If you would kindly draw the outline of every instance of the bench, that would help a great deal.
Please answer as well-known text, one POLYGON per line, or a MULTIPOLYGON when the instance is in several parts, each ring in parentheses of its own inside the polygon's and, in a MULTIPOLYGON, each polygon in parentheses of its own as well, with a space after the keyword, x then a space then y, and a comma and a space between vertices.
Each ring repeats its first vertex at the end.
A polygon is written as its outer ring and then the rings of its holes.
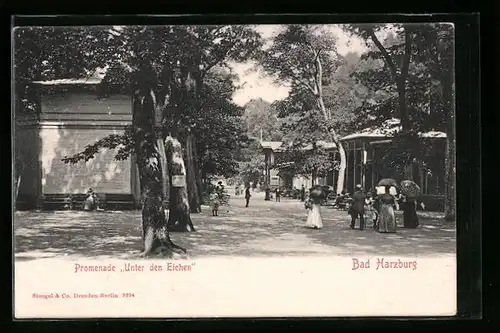
POLYGON ((326 200, 322 202, 322 206, 324 206, 330 208, 334 208, 336 207, 335 200, 326 200))
MULTIPOLYGON (((87 194, 73 194, 72 197, 72 204, 73 210, 82 210, 84 202, 87 196, 87 194)), ((96 193, 97 201, 97 208, 100 209, 105 209, 106 198, 106 194, 96 193)))
POLYGON ((43 204, 42 206, 43 210, 71 210, 73 205, 71 195, 67 194, 45 194, 43 197, 43 204))
POLYGON ((105 210, 133 210, 137 209, 137 205, 135 201, 134 196, 130 194, 106 194, 105 199, 105 210))
POLYGON ((87 195, 85 194, 73 194, 71 195, 72 201, 72 209, 75 210, 82 210, 83 204, 83 203, 85 200, 87 195))

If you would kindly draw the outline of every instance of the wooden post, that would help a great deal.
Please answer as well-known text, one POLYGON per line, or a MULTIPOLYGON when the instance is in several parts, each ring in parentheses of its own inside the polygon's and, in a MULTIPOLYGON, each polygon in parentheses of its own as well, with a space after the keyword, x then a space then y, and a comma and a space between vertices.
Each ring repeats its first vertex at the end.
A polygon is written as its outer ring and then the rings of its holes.
POLYGON ((362 157, 362 170, 361 168, 362 174, 362 185, 366 190, 367 188, 365 181, 366 177, 365 172, 366 172, 367 156, 366 144, 367 143, 363 142, 362 149, 363 154, 362 157))
MULTIPOLYGON (((352 151, 354 155, 353 158, 352 174, 353 180, 353 186, 356 186, 357 181, 355 172, 356 166, 356 159, 357 155, 356 150, 356 142, 357 141, 353 140, 353 147, 352 151)), ((349 189, 349 191, 353 191, 355 189, 353 188, 351 189, 349 189)))

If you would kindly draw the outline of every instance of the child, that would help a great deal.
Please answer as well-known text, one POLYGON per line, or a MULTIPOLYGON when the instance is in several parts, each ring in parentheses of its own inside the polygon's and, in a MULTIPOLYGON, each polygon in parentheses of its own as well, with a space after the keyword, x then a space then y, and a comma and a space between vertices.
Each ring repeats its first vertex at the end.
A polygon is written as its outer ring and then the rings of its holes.
POLYGON ((218 209, 220 204, 219 202, 218 193, 216 192, 212 192, 210 196, 210 199, 212 203, 212 215, 214 216, 218 216, 218 209))
POLYGON ((372 192, 369 190, 366 194, 364 209, 364 219, 366 224, 373 223, 373 228, 376 229, 376 212, 374 208, 374 200, 372 196, 372 192))

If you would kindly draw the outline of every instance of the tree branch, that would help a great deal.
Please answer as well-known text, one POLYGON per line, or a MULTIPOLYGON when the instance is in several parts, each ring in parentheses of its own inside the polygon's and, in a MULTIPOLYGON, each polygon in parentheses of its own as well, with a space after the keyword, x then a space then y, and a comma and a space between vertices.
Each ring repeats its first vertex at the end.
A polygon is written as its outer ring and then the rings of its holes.
POLYGON ((133 139, 131 130, 127 129, 124 134, 120 135, 112 134, 108 136, 96 141, 94 144, 90 144, 85 147, 83 151, 72 156, 66 156, 61 160, 67 164, 75 164, 81 161, 87 161, 94 158, 96 154, 100 152, 102 148, 103 149, 118 149, 118 155, 114 158, 119 160, 126 159, 133 149, 134 140, 133 139))
POLYGON ((300 85, 301 85, 309 91, 314 95, 318 94, 317 93, 315 89, 308 83, 304 80, 295 74, 290 70, 289 75, 294 80, 300 85))
POLYGON ((405 51, 401 74, 402 79, 405 80, 408 74, 409 67, 411 56, 412 33, 409 31, 407 27, 405 27, 405 51))
POLYGON ((318 93, 321 98, 322 98, 322 83, 323 69, 322 64, 320 58, 320 54, 321 50, 318 50, 315 58, 316 74, 316 84, 318 93))
POLYGON ((322 82, 323 70, 321 61, 320 56, 321 49, 320 48, 315 55, 315 60, 314 58, 316 72, 315 70, 315 82, 317 91, 318 105, 326 120, 331 118, 331 112, 327 111, 325 107, 323 99, 322 82))
POLYGON ((230 44, 227 48, 220 56, 215 58, 215 61, 213 61, 207 64, 207 66, 202 70, 200 72, 202 80, 208 72, 211 69, 219 63, 224 59, 226 58, 228 54, 233 48, 237 43, 235 40, 234 42, 230 44))
POLYGON ((376 36, 374 31, 371 27, 367 32, 376 46, 378 47, 382 54, 385 60, 389 67, 394 80, 397 81, 397 68, 392 60, 391 56, 390 56, 385 48, 376 36))

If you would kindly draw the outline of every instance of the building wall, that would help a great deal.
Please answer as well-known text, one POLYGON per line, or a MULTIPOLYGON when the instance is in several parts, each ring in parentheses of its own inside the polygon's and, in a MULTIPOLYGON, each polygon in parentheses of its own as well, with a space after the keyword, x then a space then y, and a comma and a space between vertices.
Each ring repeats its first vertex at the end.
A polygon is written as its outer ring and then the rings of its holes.
MULTIPOLYGON (((84 193, 90 187, 102 193, 132 194, 132 171, 130 158, 124 161, 114 161, 115 151, 104 150, 96 154, 94 158, 86 162, 79 162, 73 165, 64 164, 60 159, 82 151, 86 146, 110 134, 122 134, 125 127, 131 123, 131 113, 132 109, 131 97, 124 95, 117 95, 101 100, 97 99, 92 92, 60 93, 42 94, 41 101, 41 113, 36 121, 24 119, 17 119, 17 126, 19 135, 16 143, 20 147, 19 152, 23 159, 29 160, 27 171, 23 173, 30 183, 36 184, 38 179, 41 185, 40 194, 77 193, 84 193)), ((29 185, 25 185, 22 180, 20 193, 35 192, 29 185)))
POLYGON ((42 142, 41 160, 42 164, 42 188, 43 194, 67 193, 85 193, 91 186, 97 193, 118 193, 131 194, 131 164, 130 159, 123 161, 116 161, 113 156, 117 153, 113 150, 102 150, 87 162, 82 161, 72 165, 64 163, 61 159, 82 151, 87 145, 111 134, 121 134, 124 130, 104 128, 83 128, 46 127, 40 128, 40 135, 42 142))
POLYGON ((295 177, 293 181, 293 187, 299 189, 304 185, 306 189, 308 189, 312 187, 312 180, 311 178, 307 178, 303 176, 298 176, 300 177, 295 177))
POLYGON ((19 195, 30 197, 32 201, 37 195, 39 188, 39 179, 40 175, 39 170, 39 164, 38 153, 40 145, 40 139, 38 135, 38 129, 35 127, 27 127, 23 128, 17 127, 16 129, 14 147, 16 154, 15 169, 15 174, 21 173, 21 180, 19 190, 19 195))
POLYGON ((75 92, 42 94, 41 99, 41 106, 42 114, 45 115, 45 119, 58 120, 63 122, 67 120, 74 120, 87 121, 89 125, 98 125, 100 121, 123 121, 130 124, 132 112, 131 106, 131 97, 126 95, 116 95, 110 96, 104 99, 98 99, 94 93, 81 91, 83 92, 75 92))

